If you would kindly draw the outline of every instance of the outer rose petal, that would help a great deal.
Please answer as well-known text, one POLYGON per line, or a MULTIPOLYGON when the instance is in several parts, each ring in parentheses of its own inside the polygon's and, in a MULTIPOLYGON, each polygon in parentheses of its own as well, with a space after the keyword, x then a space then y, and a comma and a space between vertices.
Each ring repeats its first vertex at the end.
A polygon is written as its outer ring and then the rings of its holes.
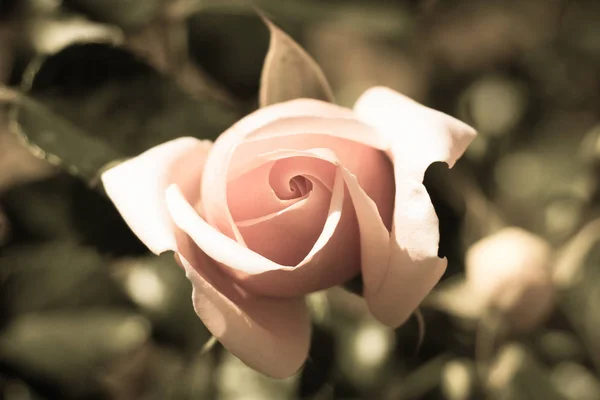
POLYGON ((131 229, 150 250, 156 254, 175 248, 174 226, 165 205, 165 191, 170 184, 177 184, 191 200, 199 195, 201 177, 205 161, 212 144, 208 141, 203 141, 190 137, 183 137, 157 146, 104 172, 101 177, 105 191, 131 229))
POLYGON ((361 96, 354 107, 355 113, 360 120, 372 126, 391 143, 388 153, 394 164, 396 191, 389 264, 383 267, 379 264, 363 264, 364 296, 370 310, 381 322, 393 327, 401 325, 409 316, 438 281, 445 270, 448 261, 437 257, 439 238, 438 219, 428 194, 422 182, 425 171, 430 164, 436 161, 445 161, 451 168, 477 134, 471 127, 454 118, 426 107, 390 89, 378 87, 370 89, 361 96))
POLYGON ((249 295, 237 287, 229 277, 223 275, 218 266, 204 254, 198 251, 186 235, 179 240, 179 260, 194 288, 192 296, 195 311, 213 335, 233 354, 249 366, 273 378, 284 378, 295 374, 302 366, 308 355, 310 345, 311 327, 309 313, 302 298, 276 299, 249 295))
POLYGON ((390 146, 389 152, 395 166, 399 166, 405 173, 422 182, 425 171, 435 161, 445 161, 451 168, 464 152, 477 134, 474 129, 461 121, 448 115, 424 106, 409 98, 390 89, 382 87, 375 87, 366 91, 357 101, 354 108, 357 117, 362 121, 376 128, 379 133, 388 139, 390 146))
POLYGON ((420 183, 413 181, 397 181, 396 201, 389 262, 385 267, 381 268, 381 264, 363 264, 364 297, 372 314, 383 323, 393 328, 403 324, 442 276, 447 266, 447 260, 437 257, 439 237, 438 219, 425 187, 420 183))

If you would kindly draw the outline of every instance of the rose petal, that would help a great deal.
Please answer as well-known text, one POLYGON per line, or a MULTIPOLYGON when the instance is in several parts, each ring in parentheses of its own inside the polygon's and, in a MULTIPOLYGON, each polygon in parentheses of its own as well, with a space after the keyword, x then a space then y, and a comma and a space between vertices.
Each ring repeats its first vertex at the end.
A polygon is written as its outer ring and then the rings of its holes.
MULTIPOLYGON (((264 273, 270 271, 284 269, 292 270, 294 266, 282 266, 249 249, 220 232, 201 217, 189 203, 176 185, 172 185, 166 191, 167 206, 175 224, 182 230, 189 235, 203 252, 216 261, 232 268, 237 269, 251 275, 264 273)), ((337 213, 332 213, 330 219, 339 219, 337 213)))
MULTIPOLYGON (((344 201, 344 188, 342 174, 337 172, 327 218, 321 234, 305 259, 297 266, 286 266, 278 264, 253 251, 224 235, 198 215, 175 185, 167 190, 167 203, 174 222, 193 239, 200 249, 213 259, 224 266, 225 270, 238 280, 241 284, 257 293, 285 296, 293 296, 308 291, 302 289, 307 285, 324 285, 329 281, 343 279, 345 273, 348 280, 356 272, 342 263, 332 264, 331 269, 321 268, 310 260, 323 258, 322 249, 328 245, 332 236, 337 233, 337 246, 331 249, 331 253, 339 257, 344 254, 338 251, 340 237, 354 232, 356 227, 344 225, 345 229, 338 233, 337 228, 341 218, 344 201), (285 281, 284 285, 277 284, 285 281), (305 267, 300 270, 298 266, 305 267)), ((348 217, 344 219, 345 224, 352 221, 352 212, 348 212, 348 217)), ((294 156, 307 154, 295 152, 294 156)))
POLYGON ((435 161, 445 161, 451 168, 476 136, 475 130, 463 122, 448 115, 424 106, 411 99, 388 88, 380 87, 375 87, 366 91, 357 101, 354 108, 357 117, 362 121, 376 128, 379 133, 390 142, 390 154, 395 166, 399 166, 418 181, 422 181, 425 171, 435 161))
MULTIPOLYGON (((256 191, 267 191, 275 193, 278 198, 291 199, 298 196, 300 201, 291 203, 287 208, 281 207, 279 211, 268 214, 264 213, 259 217, 235 221, 243 236, 248 248, 279 264, 290 266, 297 265, 303 261, 314 246, 322 231, 329 212, 336 171, 336 167, 328 161, 316 158, 309 153, 300 153, 304 156, 295 156, 285 150, 262 155, 254 158, 272 165, 268 179, 260 181, 250 179, 240 180, 236 183, 248 189, 244 199, 252 196, 256 191), (291 190, 295 181, 296 185, 296 193, 291 190)), ((234 214, 240 214, 238 209, 246 207, 243 199, 232 203, 230 197, 230 208, 234 214)), ((263 205, 257 205, 257 209, 264 210, 263 205)), ((282 203, 290 203, 290 200, 281 200, 282 203)), ((252 212, 248 210, 244 213, 248 215, 252 212)))
POLYGON ((297 203, 300 199, 294 197, 283 199, 275 193, 280 192, 282 188, 289 188, 290 180, 297 176, 311 176, 316 178, 331 192, 335 177, 335 169, 330 163, 312 158, 306 157, 295 157, 273 160, 272 152, 267 154, 255 156, 248 167, 242 166, 244 170, 255 168, 229 182, 228 187, 228 202, 230 211, 234 221, 254 219, 276 213, 297 203))
MULTIPOLYGON (((221 232, 197 214, 186 198, 181 194, 177 185, 173 185, 166 190, 167 206, 175 224, 189 235, 205 253, 217 261, 250 274, 258 274, 272 270, 287 269, 293 269, 293 266, 283 266, 273 262, 241 245, 221 232)), ((334 155, 327 149, 312 149, 304 151, 283 150, 261 155, 262 159, 268 162, 293 157, 312 157, 331 162, 337 162, 334 155)), ((343 193, 341 183, 337 182, 342 178, 336 175, 328 219, 339 221, 343 199, 343 193)), ((325 226, 330 226, 326 221, 325 226)))
MULTIPOLYGON (((305 150, 318 147, 332 150, 336 159, 356 177, 361 187, 376 203, 383 221, 387 227, 391 229, 393 209, 394 187, 394 177, 392 164, 384 152, 358 141, 342 139, 342 135, 348 134, 348 138, 353 136, 343 129, 346 125, 336 125, 339 120, 331 120, 331 125, 335 126, 335 130, 330 126, 322 127, 320 132, 337 130, 337 136, 332 136, 325 134, 297 134, 260 136, 260 140, 256 139, 243 142, 237 148, 229 171, 230 179, 235 179, 240 173, 265 162, 256 154, 271 153, 280 149, 305 150)), ((379 135, 375 132, 369 131, 369 134, 379 135)), ((322 125, 328 125, 324 121, 322 125)))
POLYGON ((229 206, 230 212, 234 221, 247 220, 275 213, 292 205, 301 199, 295 199, 283 200, 278 197, 270 187, 269 182, 269 177, 272 169, 275 162, 265 162, 261 165, 248 171, 234 179, 230 180, 227 187, 227 202, 229 206), (252 187, 248 187, 247 182, 253 182, 252 187))
POLYGON ((361 261, 361 270, 365 287, 371 287, 378 286, 379 282, 383 277, 376 272, 385 270, 389 263, 390 251, 390 234, 382 219, 375 203, 366 193, 362 188, 354 175, 350 173, 347 169, 343 169, 343 176, 353 202, 358 222, 360 237, 361 261))
MULTIPOLYGON (((168 202, 174 220, 179 227, 190 235, 200 248, 212 258, 221 263, 227 268, 237 271, 235 275, 246 288, 261 293, 279 296, 295 295, 311 289, 327 287, 348 280, 356 271, 355 266, 360 265, 355 244, 359 244, 362 264, 372 266, 374 271, 379 271, 388 265, 390 236, 375 203, 365 192, 354 175, 342 166, 333 152, 328 149, 313 149, 309 151, 280 150, 261 157, 268 159, 305 156, 309 154, 336 165, 338 170, 329 213, 323 232, 311 251, 301 263, 294 267, 280 265, 242 246, 218 232, 195 213, 192 207, 179 196, 175 188, 169 189, 168 202), (349 205, 350 209, 344 204, 346 215, 356 215, 360 230, 360 244, 355 240, 357 231, 355 226, 349 225, 354 219, 346 219, 344 229, 335 229, 341 218, 343 195, 342 179, 346 186, 352 201, 349 205), (338 256, 337 260, 333 259, 332 254, 338 256)), ((373 279, 373 275, 369 275, 366 279, 373 279)))
POLYGON ((389 263, 383 267, 379 264, 370 264, 363 267, 364 296, 371 313, 383 323, 391 327, 396 327, 404 323, 442 276, 446 268, 447 260, 438 257, 439 232, 437 216, 425 187, 414 180, 397 181, 396 206, 392 236, 389 263))
POLYGON ((428 108, 390 89, 377 87, 370 89, 360 97, 354 108, 359 119, 377 128, 378 132, 390 141, 391 146, 388 152, 394 164, 396 187, 392 242, 389 265, 382 268, 380 263, 363 267, 364 295, 371 312, 382 322, 393 327, 401 326, 438 281, 445 270, 448 261, 438 258, 439 234, 438 219, 428 194, 422 182, 425 171, 432 162, 444 160, 451 168, 477 134, 472 128, 460 121, 447 115, 428 108))
MULTIPOLYGON (((262 108, 240 120, 218 138, 206 163, 206 171, 202 186, 202 194, 204 210, 206 214, 207 221, 226 235, 243 244, 243 239, 235 225, 227 206, 227 183, 228 171, 236 147, 247 137, 251 135, 261 135, 256 131, 263 127, 272 133, 279 132, 288 126, 277 125, 271 129, 266 126, 282 119, 289 119, 293 122, 295 117, 312 117, 323 118, 324 126, 329 126, 326 120, 330 118, 347 119, 355 119, 351 110, 325 102, 309 99, 298 99, 262 108)), ((290 129, 301 130, 303 126, 294 121, 290 129)), ((363 135, 380 141, 376 134, 363 135)), ((363 127, 364 131, 369 131, 368 127, 363 127)))
POLYGON ((175 183, 184 190, 185 194, 179 191, 179 195, 195 203, 200 193, 199 186, 204 160, 211 143, 191 138, 181 138, 156 147, 141 155, 107 171, 102 177, 106 191, 135 233, 157 254, 168 249, 180 252, 180 260, 194 288, 193 301, 196 312, 211 332, 226 348, 248 365, 272 377, 281 378, 293 375, 302 365, 307 356, 310 342, 310 323, 308 311, 302 299, 269 299, 250 295, 237 287, 231 279, 222 275, 217 266, 204 255, 196 250, 186 235, 173 225, 165 203, 165 191, 169 184, 175 183))
MULTIPOLYGON (((345 187, 341 170, 338 169, 329 210, 329 214, 324 225, 321 234, 304 260, 292 268, 283 268, 254 275, 249 275, 242 271, 229 267, 225 267, 239 280, 240 284, 256 293, 262 293, 266 295, 283 297, 299 295, 324 289, 343 283, 355 276, 360 270, 360 241, 355 212, 352 200, 345 187)), ((281 242, 281 238, 277 239, 272 244, 281 242)))
POLYGON ((385 137, 377 134, 373 127, 356 119, 352 112, 347 115, 339 116, 335 114, 326 116, 290 116, 281 118, 266 125, 246 136, 245 144, 275 138, 281 138, 287 141, 297 136, 303 136, 309 134, 318 134, 326 137, 348 140, 369 146, 377 149, 384 150, 390 146, 389 140, 385 137))
POLYGON ((105 191, 131 229, 150 250, 157 254, 175 248, 174 228, 164 201, 164 194, 167 187, 175 182, 194 203, 200 193, 200 182, 205 160, 212 144, 208 141, 203 141, 190 137, 183 137, 157 146, 104 172, 101 177, 105 191))
POLYGON ((313 177, 313 189, 304 199, 283 210, 273 214, 256 219, 236 222, 244 238, 248 248, 281 265, 297 265, 303 260, 313 247, 321 233, 328 214, 331 192, 321 183, 313 177))
POLYGON ((223 276, 218 267, 205 255, 196 251, 195 246, 186 235, 185 240, 179 239, 179 260, 193 286, 192 298, 195 311, 209 330, 223 346, 247 365, 273 378, 284 378, 293 375, 300 369, 307 357, 310 344, 311 325, 308 310, 302 298, 276 299, 249 295, 235 285, 229 277, 223 276))

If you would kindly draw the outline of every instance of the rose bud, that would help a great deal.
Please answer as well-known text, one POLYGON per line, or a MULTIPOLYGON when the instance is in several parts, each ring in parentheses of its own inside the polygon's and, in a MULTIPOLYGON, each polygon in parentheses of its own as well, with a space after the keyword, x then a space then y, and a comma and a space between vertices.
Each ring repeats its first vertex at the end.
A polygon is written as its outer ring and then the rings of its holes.
POLYGON ((250 366, 272 377, 287 377, 297 372, 307 357, 311 328, 304 295, 344 283, 361 273, 364 299, 371 313, 384 324, 394 328, 404 323, 446 270, 447 260, 438 257, 439 222, 422 179, 429 164, 440 160, 452 167, 473 139, 476 131, 458 120, 428 108, 390 89, 377 87, 364 92, 352 110, 314 99, 298 99, 266 106, 241 119, 213 143, 188 137, 164 143, 103 173, 102 180, 107 193, 133 231, 155 253, 174 251, 193 286, 193 301, 196 312, 213 335, 232 353, 250 366))
POLYGON ((554 296, 550 265, 551 257, 551 246, 540 237, 519 228, 509 227, 480 240, 469 249, 466 256, 466 280, 473 292, 489 307, 500 312, 513 331, 527 331, 539 325, 552 309, 554 296))

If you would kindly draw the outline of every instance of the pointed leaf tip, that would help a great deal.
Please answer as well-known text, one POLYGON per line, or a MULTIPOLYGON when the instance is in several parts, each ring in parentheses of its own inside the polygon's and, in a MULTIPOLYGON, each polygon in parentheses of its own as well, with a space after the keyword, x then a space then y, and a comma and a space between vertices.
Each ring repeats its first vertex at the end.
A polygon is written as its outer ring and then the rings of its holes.
POLYGON ((313 58, 297 43, 287 34, 270 21, 260 10, 255 9, 268 28, 271 35, 268 53, 267 53, 262 71, 259 98, 260 107, 264 107, 269 105, 299 98, 311 98, 330 102, 334 102, 333 93, 322 70, 313 58))

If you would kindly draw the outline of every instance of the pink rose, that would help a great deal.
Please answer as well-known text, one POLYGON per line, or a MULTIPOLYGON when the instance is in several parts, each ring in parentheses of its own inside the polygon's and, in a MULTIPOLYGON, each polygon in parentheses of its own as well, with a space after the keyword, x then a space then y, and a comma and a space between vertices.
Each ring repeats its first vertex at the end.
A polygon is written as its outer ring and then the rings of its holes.
POLYGON ((193 304, 199 317, 218 340, 246 364, 272 377, 289 377, 301 367, 308 354, 311 328, 303 295, 343 283, 361 272, 364 286, 363 296, 372 314, 384 324, 396 328, 406 320, 443 274, 447 261, 437 256, 439 238, 438 219, 422 180, 426 168, 434 161, 443 161, 452 166, 473 139, 476 131, 454 118, 425 107, 389 89, 377 87, 363 94, 352 110, 313 99, 299 99, 264 107, 242 119, 221 135, 214 143, 183 137, 154 148, 105 172, 102 178, 107 193, 133 231, 155 253, 174 250, 193 287, 193 304))

